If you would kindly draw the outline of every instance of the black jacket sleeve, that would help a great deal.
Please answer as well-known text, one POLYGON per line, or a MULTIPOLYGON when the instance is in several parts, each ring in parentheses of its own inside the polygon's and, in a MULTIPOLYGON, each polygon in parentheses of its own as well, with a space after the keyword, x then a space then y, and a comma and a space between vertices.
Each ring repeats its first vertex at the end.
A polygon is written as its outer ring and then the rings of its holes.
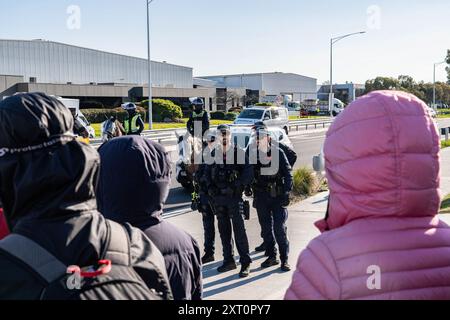
POLYGON ((254 179, 254 171, 253 167, 250 163, 249 157, 247 152, 243 151, 245 150, 238 149, 237 153, 238 152, 243 152, 245 155, 245 163, 241 165, 241 175, 240 179, 238 179, 237 183, 237 187, 244 187, 252 184, 254 179))
POLYGON ((127 223, 125 227, 128 233, 130 241, 131 264, 135 270, 143 280, 149 288, 154 289, 158 292, 164 293, 162 297, 165 300, 173 300, 173 297, 169 281, 163 256, 154 244, 141 230, 132 227, 127 223))
POLYGON ((210 129, 210 121, 209 114, 206 112, 205 111, 202 121, 202 126, 203 126, 202 128, 203 134, 210 129))
POLYGON ((285 153, 280 149, 279 151, 280 155, 279 157, 280 167, 279 169, 284 181, 283 185, 283 189, 285 193, 288 193, 292 191, 293 187, 293 181, 292 168, 289 162, 285 153))
POLYGON ((187 130, 192 136, 194 133, 194 123, 192 115, 191 115, 187 123, 187 130))
POLYGON ((141 134, 144 131, 145 127, 145 125, 143 119, 140 117, 139 117, 137 122, 138 128, 139 126, 139 132, 137 133, 141 134))

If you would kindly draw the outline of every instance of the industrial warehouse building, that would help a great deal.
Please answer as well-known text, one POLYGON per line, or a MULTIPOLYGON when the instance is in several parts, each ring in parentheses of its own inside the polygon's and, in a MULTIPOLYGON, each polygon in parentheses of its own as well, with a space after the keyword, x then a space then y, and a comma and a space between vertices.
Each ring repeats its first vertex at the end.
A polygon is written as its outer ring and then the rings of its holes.
MULTIPOLYGON (((19 92, 44 92, 50 95, 79 99, 82 108, 115 107, 127 101, 139 102, 148 98, 148 71, 146 59, 133 57, 44 40, 0 40, 0 100, 19 92)), ((161 62, 152 62, 152 97, 170 100, 181 106, 186 113, 189 108, 189 97, 203 97, 208 111, 222 110, 226 111, 233 107, 247 106, 259 102, 274 101, 281 96, 287 96, 294 101, 317 98, 317 80, 313 78, 291 73, 265 73, 199 77, 193 78, 193 68, 161 62)))
MULTIPOLYGON (((116 106, 125 101, 142 101, 148 94, 148 75, 147 60, 59 43, 39 40, 26 41, 18 40, 0 40, 0 98, 19 92, 26 92, 41 91, 48 94, 80 99, 82 105, 95 101, 99 102, 108 107, 116 106)), ((152 79, 153 97, 158 98, 166 98, 183 105, 188 105, 188 97, 199 96, 204 98, 210 111, 214 109, 213 102, 216 91, 212 88, 205 88, 193 89, 193 68, 152 61, 152 79)))
POLYGON ((206 87, 212 85, 218 88, 226 88, 229 90, 251 90, 254 92, 259 92, 259 100, 265 102, 274 102, 280 96, 289 98, 289 100, 302 102, 307 99, 317 99, 317 79, 292 73, 273 72, 271 73, 237 74, 233 75, 207 76, 200 77, 195 81, 198 85, 202 84, 201 79, 206 87))

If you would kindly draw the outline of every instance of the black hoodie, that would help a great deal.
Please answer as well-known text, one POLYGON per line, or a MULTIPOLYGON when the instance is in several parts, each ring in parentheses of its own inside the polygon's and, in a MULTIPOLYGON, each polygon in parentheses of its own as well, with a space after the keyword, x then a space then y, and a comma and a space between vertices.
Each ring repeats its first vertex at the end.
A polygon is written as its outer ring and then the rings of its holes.
MULTIPOLYGON (((12 232, 28 237, 44 248, 66 265, 92 266, 102 259, 109 236, 106 220, 96 209, 95 186, 97 182, 99 166, 99 154, 92 148, 73 139, 73 118, 68 108, 54 98, 39 93, 14 95, 0 103, 0 193, 7 222, 12 232)), ((44 285, 36 275, 7 253, 0 250, 0 299, 38 299, 44 285)), ((149 261, 148 257, 152 252, 159 253, 155 246, 140 230, 126 226, 130 240, 132 257, 132 265, 150 289, 160 285, 168 287, 168 283, 153 283, 149 273, 159 261, 149 261)), ((167 280, 166 270, 160 270, 162 277, 167 280)), ((170 297, 170 290, 165 298, 170 297)))
POLYGON ((114 139, 102 146, 99 151, 101 158, 100 182, 97 189, 99 209, 104 216, 119 223, 130 223, 134 226, 140 228, 156 245, 162 253, 164 257, 173 295, 175 300, 199 300, 202 296, 202 282, 200 249, 197 243, 191 236, 161 218, 163 207, 168 196, 171 179, 171 165, 169 157, 163 146, 138 136, 128 136, 114 139))

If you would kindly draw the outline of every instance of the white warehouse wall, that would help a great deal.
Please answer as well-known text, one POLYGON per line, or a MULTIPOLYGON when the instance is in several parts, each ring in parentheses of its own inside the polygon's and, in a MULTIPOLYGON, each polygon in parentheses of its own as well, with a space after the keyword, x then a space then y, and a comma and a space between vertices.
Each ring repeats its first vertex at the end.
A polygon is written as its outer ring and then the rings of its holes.
MULTIPOLYGON (((75 84, 84 84, 92 82, 99 83, 117 82, 115 83, 148 84, 147 60, 138 58, 53 42, 37 40, 30 41, 14 40, 0 40, 0 74, 24 76, 24 80, 28 81, 30 77, 36 77, 39 83, 53 83, 57 84, 71 82, 75 84)), ((158 62, 152 62, 152 80, 153 86, 160 87, 193 88, 193 68, 158 62)))

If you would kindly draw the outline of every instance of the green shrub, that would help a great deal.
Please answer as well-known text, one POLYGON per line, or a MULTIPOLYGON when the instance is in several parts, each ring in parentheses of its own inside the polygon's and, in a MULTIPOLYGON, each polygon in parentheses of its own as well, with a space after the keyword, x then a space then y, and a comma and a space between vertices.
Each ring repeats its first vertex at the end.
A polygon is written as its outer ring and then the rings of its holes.
POLYGON ((274 104, 269 102, 264 102, 260 103, 256 103, 255 106, 259 106, 266 107, 274 106, 274 104))
POLYGON ((310 169, 305 167, 299 169, 294 172, 293 179, 293 185, 294 183, 293 191, 294 195, 299 196, 310 196, 314 192, 314 188, 316 181, 313 171, 310 169))
MULTIPOLYGON (((171 101, 162 99, 153 99, 152 102, 153 120, 156 122, 162 122, 166 119, 169 119, 173 121, 176 121, 183 118, 182 108, 171 101)), ((146 100, 141 102, 142 107, 144 107, 148 112, 148 100, 146 100)))
POLYGON ((449 147, 450 147, 450 140, 442 140, 441 143, 441 148, 443 149, 449 147))
POLYGON ((222 111, 214 111, 216 112, 211 112, 210 116, 212 120, 225 120, 226 113, 222 111))
MULTIPOLYGON (((123 122, 127 116, 127 112, 120 107, 113 109, 82 109, 82 112, 86 118, 90 123, 101 123, 105 121, 111 117, 111 116, 115 115, 119 121, 123 122)), ((144 108, 138 107, 137 111, 138 111, 145 122, 147 118, 147 113, 144 108)))
POLYGON ((231 112, 229 112, 225 114, 224 120, 231 121, 235 121, 239 114, 237 113, 231 112))

